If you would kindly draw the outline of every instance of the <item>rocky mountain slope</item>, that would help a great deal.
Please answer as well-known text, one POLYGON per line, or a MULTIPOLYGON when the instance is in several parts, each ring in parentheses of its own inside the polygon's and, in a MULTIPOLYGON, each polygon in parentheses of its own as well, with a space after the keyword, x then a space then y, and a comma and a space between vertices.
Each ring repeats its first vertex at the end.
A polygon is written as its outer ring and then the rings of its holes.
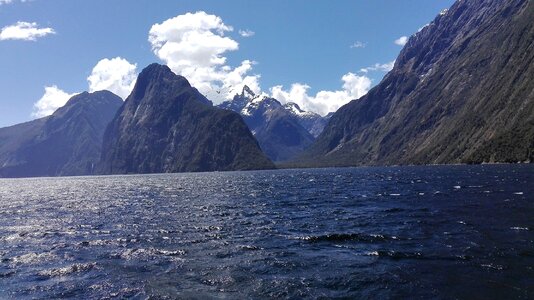
POLYGON ((245 85, 241 94, 235 95, 233 99, 219 104, 220 108, 234 111, 240 114, 258 141, 262 149, 270 159, 276 162, 285 161, 295 157, 308 147, 314 141, 314 137, 301 123, 301 116, 308 116, 304 111, 299 115, 289 110, 275 99, 260 95, 256 95, 245 85))
POLYGON ((0 129, 0 177, 24 177, 47 176, 86 175, 93 174, 100 157, 103 134, 107 125, 123 102, 121 98, 107 91, 91 93, 84 92, 71 98, 66 105, 59 109, 51 116, 25 123, 0 129))
POLYGON ((184 172, 263 169, 274 168, 273 164, 262 152, 257 142, 239 115, 233 112, 213 107, 210 101, 200 94, 184 77, 176 75, 166 66, 151 64, 140 73, 133 91, 108 127, 105 135, 102 154, 101 173, 109 174, 184 172))
POLYGON ((297 160, 296 165, 313 166, 476 163, 489 162, 533 162, 534 155, 534 2, 526 0, 465 0, 456 2, 449 10, 443 11, 433 22, 411 37, 399 56, 392 71, 374 88, 365 96, 342 107, 333 116, 328 125, 311 148, 297 160))

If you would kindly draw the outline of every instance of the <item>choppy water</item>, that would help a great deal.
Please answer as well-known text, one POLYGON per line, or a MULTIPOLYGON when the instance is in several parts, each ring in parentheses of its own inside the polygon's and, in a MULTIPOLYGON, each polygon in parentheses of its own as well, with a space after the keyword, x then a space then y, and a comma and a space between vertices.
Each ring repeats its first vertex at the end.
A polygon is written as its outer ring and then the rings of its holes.
POLYGON ((367 168, 186 174, 73 178, 0 180, 0 298, 137 298, 141 299, 194 298, 318 298, 322 297, 375 298, 534 298, 534 167, 527 165, 367 168))

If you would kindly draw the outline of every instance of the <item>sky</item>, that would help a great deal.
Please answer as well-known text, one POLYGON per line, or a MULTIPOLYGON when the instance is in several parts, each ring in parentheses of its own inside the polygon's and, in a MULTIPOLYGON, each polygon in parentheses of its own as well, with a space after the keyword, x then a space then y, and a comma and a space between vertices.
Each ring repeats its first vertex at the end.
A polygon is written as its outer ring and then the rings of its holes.
POLYGON ((138 73, 146 66, 155 62, 168 65, 175 73, 185 76, 197 89, 216 104, 229 99, 246 84, 256 93, 273 97, 283 102, 297 102, 303 109, 324 115, 361 96, 378 83, 392 67, 395 59, 411 35, 430 22, 443 10, 451 6, 455 0, 316 0, 230 1, 210 0, 135 0, 0 0, 0 128, 49 115, 74 95, 81 92, 108 89, 125 99, 133 87, 138 73))

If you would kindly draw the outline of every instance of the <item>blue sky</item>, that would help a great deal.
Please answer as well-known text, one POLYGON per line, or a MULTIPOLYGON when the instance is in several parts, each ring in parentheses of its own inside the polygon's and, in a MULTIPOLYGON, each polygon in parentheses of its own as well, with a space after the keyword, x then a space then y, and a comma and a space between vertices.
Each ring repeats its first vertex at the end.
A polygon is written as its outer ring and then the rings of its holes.
POLYGON ((131 82, 126 82, 152 62, 167 63, 175 72, 187 76, 205 94, 217 103, 230 95, 245 82, 255 86, 255 91, 278 97, 282 101, 295 101, 308 110, 315 110, 323 114, 364 93, 381 79, 402 48, 394 41, 403 36, 408 37, 430 21, 442 10, 451 6, 454 0, 289 1, 157 1, 95 0, 91 1, 71 0, 0 0, 0 27, 3 31, 9 27, 32 27, 31 36, 17 36, 20 31, 6 31, 0 34, 0 127, 27 121, 48 113, 62 101, 57 99, 93 88, 109 87, 125 94, 131 82), (199 22, 200 29, 184 25, 184 21, 199 22), (149 42, 149 33, 155 24, 162 25, 152 31, 155 42, 149 42), (195 33, 202 37, 208 35, 208 39, 185 39, 195 33), (222 58, 224 62, 204 62, 210 58, 222 58), (204 69, 191 68, 192 64, 201 64, 204 69), (41 99, 41 110, 33 106, 41 99), (102 59, 107 59, 99 67, 95 67, 102 59), (213 77, 200 76, 203 71, 213 77), (183 38, 175 38, 178 30, 183 38), (249 33, 247 37, 241 35, 239 31, 249 33), (121 82, 110 82, 119 77, 121 82), (93 82, 87 82, 92 74, 93 82))

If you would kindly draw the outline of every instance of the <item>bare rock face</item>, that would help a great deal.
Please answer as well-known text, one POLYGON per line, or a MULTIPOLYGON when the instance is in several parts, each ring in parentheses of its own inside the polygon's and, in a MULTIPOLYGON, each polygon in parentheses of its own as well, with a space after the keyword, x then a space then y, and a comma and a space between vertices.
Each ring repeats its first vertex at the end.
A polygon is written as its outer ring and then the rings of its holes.
POLYGON ((534 2, 526 0, 495 1, 491 0, 464 0, 456 2, 449 10, 441 12, 434 21, 412 36, 400 54, 393 69, 382 81, 365 96, 342 107, 334 114, 326 128, 309 150, 296 161, 295 165, 314 166, 341 166, 364 165, 476 163, 489 162, 532 162, 534 158, 534 69, 534 2))
POLYGON ((0 129, 0 177, 66 176, 73 175, 93 175, 100 159, 102 140, 106 127, 113 117, 123 102, 121 98, 108 91, 101 91, 92 93, 85 92, 71 98, 66 105, 60 108, 51 116, 25 123, 0 129))
POLYGON ((108 127, 104 139, 100 172, 106 174, 155 173, 213 171, 265 169, 274 168, 273 164, 262 152, 257 142, 239 115, 233 112, 217 108, 194 88, 189 83, 184 77, 174 74, 168 67, 156 64, 152 64, 143 70, 138 78, 134 89, 108 127))

